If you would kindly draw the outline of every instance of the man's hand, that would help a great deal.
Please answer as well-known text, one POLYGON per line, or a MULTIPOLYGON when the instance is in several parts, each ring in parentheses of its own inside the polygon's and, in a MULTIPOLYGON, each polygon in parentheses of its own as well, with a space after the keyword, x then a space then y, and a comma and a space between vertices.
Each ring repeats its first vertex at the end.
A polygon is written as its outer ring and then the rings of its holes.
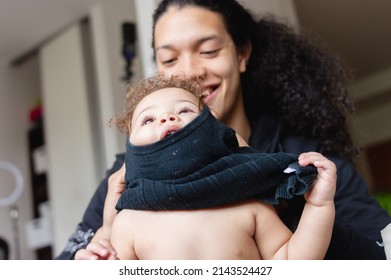
POLYGON ((116 252, 109 241, 104 239, 99 241, 98 242, 92 241, 87 245, 86 249, 82 249, 76 252, 75 256, 75 260, 117 260, 116 252))
POLYGON ((104 237, 102 238, 110 240, 111 228, 113 222, 116 215, 117 215, 117 211, 115 207, 122 193, 125 189, 125 164, 123 164, 121 168, 116 172, 111 175, 108 180, 108 191, 106 196, 104 209, 103 216, 103 224, 102 228, 104 237))
POLYGON ((117 214, 117 209, 116 211, 115 206, 121 194, 125 189, 125 164, 123 164, 121 168, 116 172, 111 175, 108 180, 108 191, 106 196, 103 214, 103 223, 102 227, 98 229, 91 241, 87 246, 86 249, 82 249, 76 252, 75 257, 76 260, 113 260, 118 259, 116 255, 117 254, 115 250, 112 246, 110 241, 112 224, 117 214))

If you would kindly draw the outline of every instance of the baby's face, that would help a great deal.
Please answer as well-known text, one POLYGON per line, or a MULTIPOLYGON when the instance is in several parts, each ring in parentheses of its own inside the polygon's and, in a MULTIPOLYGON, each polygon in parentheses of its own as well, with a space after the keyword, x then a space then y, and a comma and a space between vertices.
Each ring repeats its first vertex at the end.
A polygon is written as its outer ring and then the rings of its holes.
POLYGON ((141 146, 151 144, 160 140, 174 133, 196 118, 200 111, 198 106, 199 102, 195 96, 189 92, 179 88, 166 88, 164 89, 158 90, 146 96, 137 106, 132 117, 130 137, 129 140, 134 145, 141 146))

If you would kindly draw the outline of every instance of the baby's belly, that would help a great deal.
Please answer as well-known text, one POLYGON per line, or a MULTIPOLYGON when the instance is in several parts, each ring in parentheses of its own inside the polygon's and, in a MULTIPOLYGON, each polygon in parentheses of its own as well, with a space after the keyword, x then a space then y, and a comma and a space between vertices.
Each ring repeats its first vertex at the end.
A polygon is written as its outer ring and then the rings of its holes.
POLYGON ((259 251, 253 238, 254 226, 254 222, 252 218, 245 215, 240 215, 223 211, 210 212, 207 210, 197 210, 199 211, 179 212, 172 211, 162 212, 146 212, 141 217, 143 221, 142 227, 138 227, 135 238, 135 250, 140 259, 260 259, 259 251))

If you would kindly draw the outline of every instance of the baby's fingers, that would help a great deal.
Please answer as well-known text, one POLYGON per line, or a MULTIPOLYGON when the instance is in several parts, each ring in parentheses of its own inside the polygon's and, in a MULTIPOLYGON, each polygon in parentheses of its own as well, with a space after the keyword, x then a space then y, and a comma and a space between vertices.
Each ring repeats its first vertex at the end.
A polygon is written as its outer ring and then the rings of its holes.
POLYGON ((299 156, 298 161, 300 165, 305 166, 311 164, 318 168, 318 171, 325 170, 328 174, 332 174, 336 173, 336 167, 334 163, 330 160, 325 157, 321 154, 316 152, 306 152, 308 153, 303 153, 299 156))
POLYGON ((316 152, 306 152, 308 153, 304 153, 300 154, 298 160, 300 165, 304 166, 310 164, 314 164, 315 161, 318 161, 326 158, 322 155, 316 152))

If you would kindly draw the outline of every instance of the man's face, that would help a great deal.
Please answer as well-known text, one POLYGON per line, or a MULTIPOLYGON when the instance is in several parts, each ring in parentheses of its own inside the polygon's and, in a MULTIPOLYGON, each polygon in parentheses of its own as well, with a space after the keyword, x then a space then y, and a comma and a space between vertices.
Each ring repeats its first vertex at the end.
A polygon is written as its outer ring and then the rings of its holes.
POLYGON ((219 14, 210 11, 199 7, 187 6, 180 8, 172 6, 159 19, 156 24, 154 33, 156 61, 158 70, 168 74, 181 75, 189 79, 200 79, 207 95, 203 98, 216 118, 227 123, 228 119, 234 118, 233 113, 237 111, 237 106, 243 106, 238 101, 241 96, 240 73, 245 71, 247 57, 245 57, 239 53, 219 14))

